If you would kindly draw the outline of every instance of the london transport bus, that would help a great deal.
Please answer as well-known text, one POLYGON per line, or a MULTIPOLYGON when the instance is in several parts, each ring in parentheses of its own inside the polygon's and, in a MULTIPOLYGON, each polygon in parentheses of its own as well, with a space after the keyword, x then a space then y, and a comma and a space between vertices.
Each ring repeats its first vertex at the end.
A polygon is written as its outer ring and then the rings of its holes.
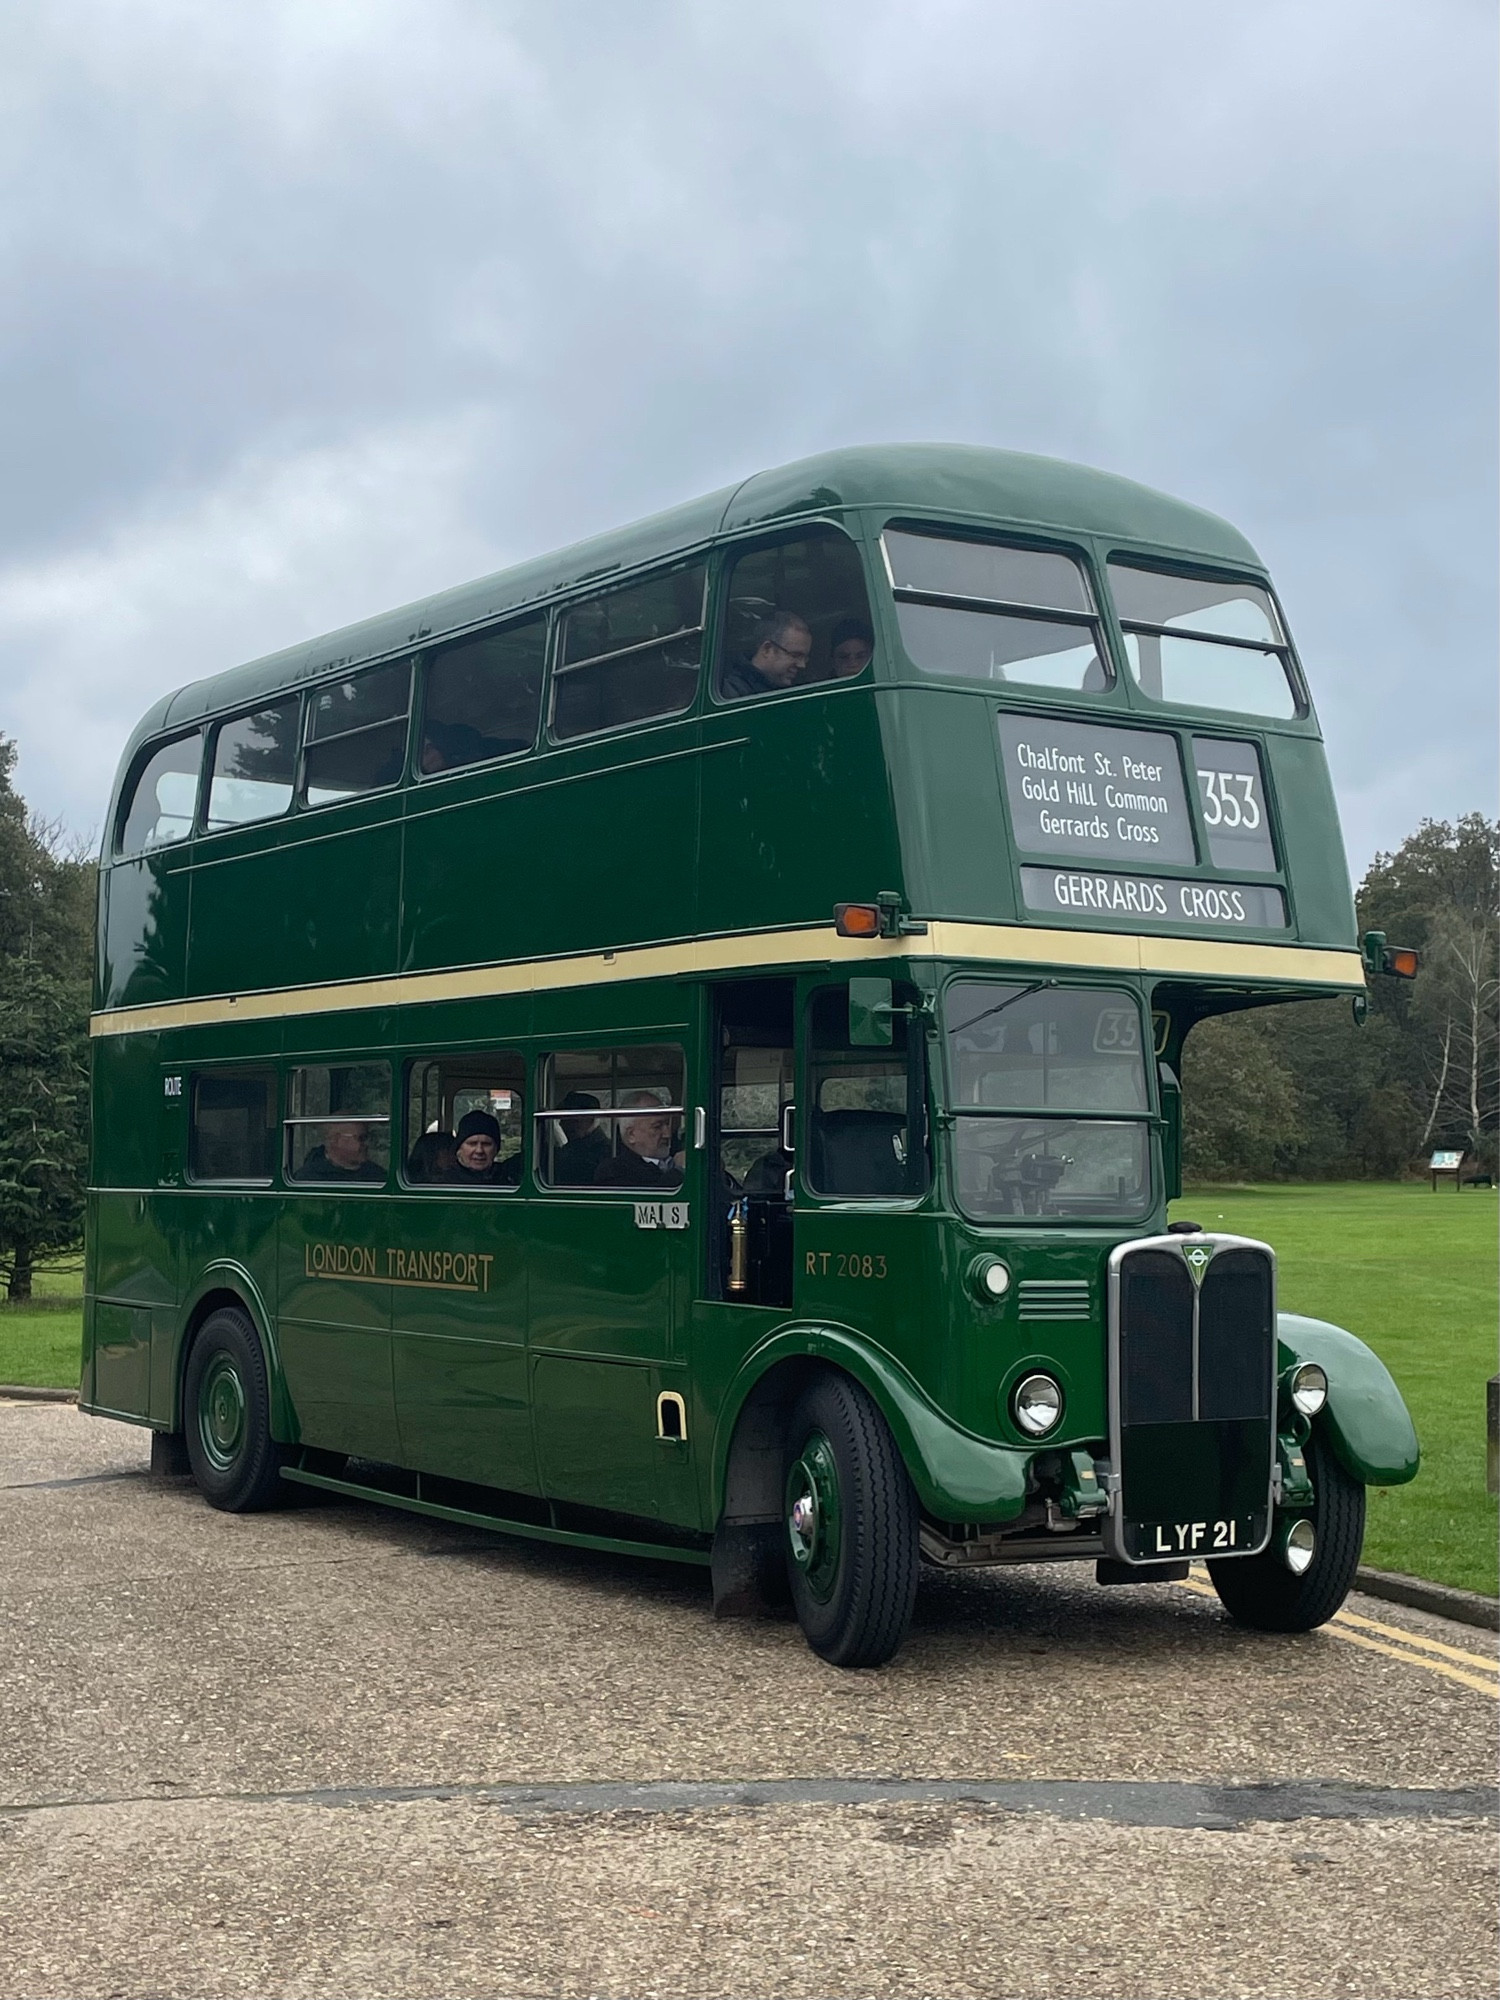
POLYGON ((1366 969, 1408 970, 1408 956, 1357 935, 1333 796, 1304 673, 1256 551, 1224 521, 1115 476, 993 449, 904 446, 844 450, 762 474, 676 511, 180 689, 143 718, 122 758, 101 868, 82 1407, 152 1427, 158 1464, 184 1463, 213 1507, 261 1509, 310 1486, 521 1535, 706 1565, 721 1616, 791 1605, 816 1652, 845 1667, 886 1661, 907 1631, 920 1567, 1088 1560, 1103 1583, 1179 1580, 1200 1559, 1232 1616, 1260 1629, 1302 1631, 1332 1616, 1355 1577, 1368 1486, 1413 1478, 1418 1442, 1390 1375, 1351 1331, 1278 1310, 1273 1249, 1167 1217, 1180 1182, 1182 1045, 1198 1021, 1229 1011, 1365 991, 1366 969))

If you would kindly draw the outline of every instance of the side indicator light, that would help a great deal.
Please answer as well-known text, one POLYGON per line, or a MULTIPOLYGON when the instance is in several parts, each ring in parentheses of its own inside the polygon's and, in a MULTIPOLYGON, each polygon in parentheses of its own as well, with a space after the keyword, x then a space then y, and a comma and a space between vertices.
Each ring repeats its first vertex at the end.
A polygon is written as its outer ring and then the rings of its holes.
POLYGON ((882 912, 876 904, 854 903, 835 904, 834 923, 836 933, 841 937, 872 938, 882 935, 882 912))

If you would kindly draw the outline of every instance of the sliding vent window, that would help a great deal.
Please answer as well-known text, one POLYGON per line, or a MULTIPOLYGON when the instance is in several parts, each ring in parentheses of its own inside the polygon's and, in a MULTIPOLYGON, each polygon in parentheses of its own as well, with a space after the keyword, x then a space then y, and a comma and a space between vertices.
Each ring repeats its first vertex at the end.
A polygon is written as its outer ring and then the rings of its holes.
POLYGON ((1285 635, 1272 599, 1264 588, 1245 582, 1186 577, 1113 562, 1107 573, 1123 627, 1130 673, 1145 695, 1169 705, 1208 708, 1286 720, 1302 712, 1285 635))
POLYGON ((684 1067, 682 1049, 671 1045, 642 1045, 615 1049, 567 1051, 550 1057, 545 1066, 541 1111, 537 1112, 539 1165, 543 1179, 552 1186, 673 1190, 680 1186, 684 1169, 684 1067))
POLYGON ((275 817, 288 810, 293 797, 298 733, 299 703, 292 701, 223 723, 215 735, 206 825, 211 832, 275 817))
POLYGON ((1112 678, 1086 575, 1072 556, 890 528, 882 537, 905 652, 921 671, 943 678, 1041 687, 1078 692, 1103 692, 1112 678))
POLYGON ((515 1188, 521 1182, 526 1131, 524 1111, 524 1060, 519 1054, 446 1055, 413 1062, 407 1072, 406 1121, 402 1178, 408 1186, 456 1188, 515 1188))
POLYGON ((552 697, 552 732, 558 739, 569 740, 684 711, 694 699, 702 650, 706 570, 700 563, 585 601, 565 613, 552 697))
POLYGON ((537 732, 546 641, 546 619, 539 618, 447 646, 433 657, 427 670, 419 769, 429 775, 524 752, 532 747, 537 732))
POLYGON ((189 1149, 189 1178, 195 1182, 243 1182, 267 1184, 272 1180, 275 1150, 275 1077, 271 1071, 228 1071, 196 1074, 192 1080, 189 1149))
POLYGON ((411 673, 409 663, 404 661, 326 685, 308 697, 303 794, 308 805, 328 804, 392 785, 400 780, 404 766, 411 673))
POLYGON ((293 1070, 289 1078, 287 1115, 285 1120, 287 1176, 298 1182, 355 1186, 381 1186, 386 1182, 389 1157, 390 1117, 390 1072, 384 1062, 340 1065, 308 1065, 293 1070))
POLYGON ((837 530, 828 527, 750 550, 735 561, 728 583, 723 636, 714 691, 721 700, 740 700, 813 684, 851 680, 863 674, 874 657, 874 639, 861 561, 853 542, 837 530))
POLYGON ((1140 1219, 1150 1208, 1148 1092, 1139 1006, 1127 991, 968 981, 949 987, 944 1008, 950 1079, 954 1168, 960 1208, 978 1221, 1015 1217, 1140 1219))
POLYGON ((121 820, 116 852, 122 856, 138 854, 186 839, 192 832, 195 818, 202 751, 202 734, 196 731, 155 748, 137 773, 121 820))

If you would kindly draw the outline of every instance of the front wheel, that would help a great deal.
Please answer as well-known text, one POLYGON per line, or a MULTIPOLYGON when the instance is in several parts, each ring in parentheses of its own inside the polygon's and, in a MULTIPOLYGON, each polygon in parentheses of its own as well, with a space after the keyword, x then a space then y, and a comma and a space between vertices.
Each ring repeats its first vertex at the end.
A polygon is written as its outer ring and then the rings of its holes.
POLYGON ((789 1429, 785 1466, 786 1556, 793 1603, 811 1649, 834 1665, 851 1668, 883 1665, 899 1649, 911 1620, 919 1568, 919 1526, 916 1494, 889 1429, 869 1394, 847 1377, 827 1374, 809 1385, 797 1402, 789 1429))
POLYGON ((184 1386, 184 1435, 194 1480, 210 1505, 226 1511, 245 1512, 277 1506, 287 1495, 279 1474, 285 1454, 270 1436, 268 1382, 259 1340, 247 1314, 235 1308, 220 1308, 203 1323, 190 1352, 184 1386))
POLYGON ((1305 1456, 1315 1495, 1312 1514, 1293 1518, 1311 1521, 1314 1544, 1310 1563, 1299 1576, 1288 1566, 1284 1553, 1287 1522, 1277 1524, 1269 1548, 1257 1557, 1208 1561, 1209 1576, 1225 1608, 1236 1621, 1256 1629, 1280 1632, 1308 1631, 1328 1621, 1340 1608, 1354 1583, 1363 1543, 1366 1507, 1365 1487, 1344 1470, 1326 1439, 1316 1431, 1308 1440, 1305 1456))

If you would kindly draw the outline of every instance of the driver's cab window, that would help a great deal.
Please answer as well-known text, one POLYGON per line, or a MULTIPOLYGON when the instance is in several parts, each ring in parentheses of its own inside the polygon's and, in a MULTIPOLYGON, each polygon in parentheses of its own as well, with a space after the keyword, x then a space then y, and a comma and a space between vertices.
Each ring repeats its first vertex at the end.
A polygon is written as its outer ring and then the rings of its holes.
POLYGON ((810 1002, 808 1055, 807 1180, 820 1195, 855 1198, 917 1196, 924 1192, 928 1179, 928 1150, 923 1072, 920 997, 915 988, 898 983, 892 986, 889 1047, 856 1046, 851 1037, 849 986, 820 988, 810 1002))
POLYGON ((752 549, 734 561, 728 576, 722 641, 714 688, 719 699, 733 701, 768 695, 810 685, 856 679, 867 670, 876 650, 861 562, 856 546, 838 530, 828 526, 752 549))
POLYGON ((1150 1209, 1149 1098, 1139 1002, 1125 989, 1060 987, 1044 981, 959 980, 948 987, 944 1000, 954 1167, 960 1209, 978 1221, 1009 1217, 1138 1219, 1150 1209))

